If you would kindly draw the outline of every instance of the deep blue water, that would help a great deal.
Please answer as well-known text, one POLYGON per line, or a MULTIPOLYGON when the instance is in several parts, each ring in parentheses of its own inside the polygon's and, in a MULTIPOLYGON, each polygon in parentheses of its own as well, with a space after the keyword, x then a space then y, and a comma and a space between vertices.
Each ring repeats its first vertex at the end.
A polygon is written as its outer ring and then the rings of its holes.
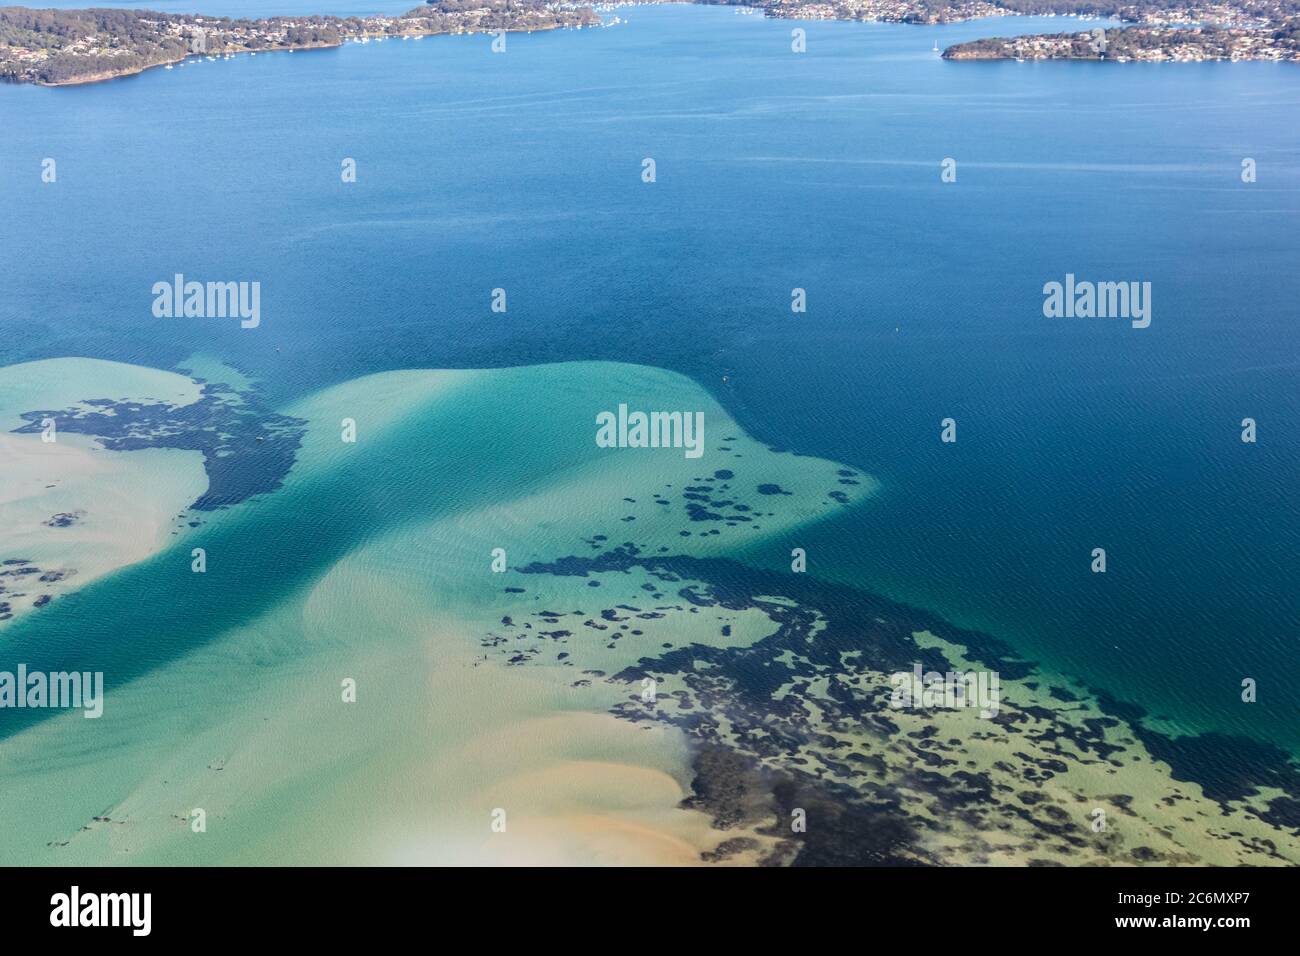
MULTIPOLYGON (((995 33, 1069 29, 1075 20, 1003 20, 936 27, 810 22, 808 54, 789 52, 790 24, 714 8, 659 7, 625 10, 626 26, 510 37, 506 55, 491 55, 486 37, 451 37, 212 61, 81 88, 0 87, 0 363, 81 354, 168 367, 196 350, 216 354, 263 380, 274 402, 374 370, 608 358, 677 368, 709 386, 750 431, 776 445, 853 463, 885 482, 878 504, 804 535, 812 573, 885 592, 989 632, 1191 729, 1223 728, 1300 746, 1300 506, 1300 338, 1297 334, 1300 238, 1300 68, 1286 64, 942 63, 930 46, 995 33), (150 286, 174 275, 262 282, 262 327, 153 319, 150 286), (1085 279, 1151 281, 1154 321, 1141 331, 1120 320, 1043 318, 1041 287, 1070 271, 1085 279), (1241 677, 1260 680, 1260 703, 1239 703, 1241 677), (957 445, 938 442, 940 418, 958 419, 957 445), (510 313, 489 312, 489 291, 508 289, 510 313), (1092 548, 1107 548, 1108 574, 1088 573, 1092 548), (792 287, 808 289, 809 313, 790 314, 792 287), (1259 420, 1259 444, 1241 443, 1239 421, 1259 420), (357 158, 359 182, 340 183, 341 158, 357 158), (58 160, 58 183, 40 183, 41 158, 58 160), (1242 157, 1258 161, 1258 183, 1240 182, 1242 157), (940 182, 942 158, 958 160, 958 182, 940 182), (656 159, 658 182, 640 182, 642 158, 656 159)), ((282 12, 235 0, 205 13, 282 12)), ((786 564, 788 548, 753 560, 786 564)), ((322 12, 366 12, 347 0, 322 12)))

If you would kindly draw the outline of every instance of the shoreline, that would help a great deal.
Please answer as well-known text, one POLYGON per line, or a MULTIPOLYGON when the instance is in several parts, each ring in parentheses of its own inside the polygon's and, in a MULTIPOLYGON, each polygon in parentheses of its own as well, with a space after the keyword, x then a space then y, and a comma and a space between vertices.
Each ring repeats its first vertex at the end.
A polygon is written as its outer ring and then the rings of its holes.
POLYGON ((1203 25, 1173 27, 1133 23, 1124 27, 1077 32, 983 38, 951 45, 942 52, 943 59, 951 61, 1065 60, 1124 63, 1131 62, 1159 63, 1176 62, 1300 62, 1300 49, 1271 26, 1246 28, 1203 25))
POLYGON ((296 50, 318 50, 335 49, 344 46, 347 41, 341 40, 337 43, 319 43, 254 50, 224 51, 218 54, 200 53, 188 53, 181 57, 157 62, 118 71, 105 71, 53 82, 38 80, 27 81, 19 80, 11 81, 20 84, 24 83, 45 88, 54 88, 89 85, 141 74, 156 69, 176 65, 192 58, 210 57, 215 59, 233 56, 260 53, 294 52, 296 50))
POLYGON ((49 87, 83 85, 139 74, 157 66, 169 67, 193 57, 219 58, 237 54, 335 48, 347 43, 461 34, 535 33, 567 27, 600 26, 604 23, 591 7, 553 8, 538 0, 507 6, 507 0, 487 0, 481 9, 445 9, 434 2, 394 16, 347 17, 312 15, 243 19, 192 14, 167 14, 149 10, 74 9, 40 10, 24 7, 0 8, 0 32, 8 41, 0 45, 0 74, 8 81, 49 87))
MULTIPOLYGON (((108 58, 97 45, 84 50, 41 46, 39 25, 32 41, 47 54, 41 57, 13 41, 0 48, 0 68, 8 68, 8 81, 52 88, 99 83, 181 63, 193 57, 222 57, 236 54, 336 48, 351 42, 446 35, 544 32, 564 28, 595 28, 609 25, 592 6, 554 7, 537 0, 517 10, 491 6, 470 13, 444 11, 434 2, 397 16, 339 17, 318 15, 241 20, 192 14, 171 15, 142 10, 119 11, 152 32, 147 41, 133 40, 147 52, 150 44, 172 48, 211 34, 213 48, 173 55, 119 69, 106 69, 50 80, 41 73, 52 49, 63 67, 81 57, 108 58), (327 37, 302 42, 291 39, 294 32, 327 37), (255 49, 231 43, 247 44, 249 35, 268 45, 255 49), (436 21, 440 28, 420 27, 436 21)), ((1176 27, 1157 18, 1132 20, 1127 12, 1109 17, 1123 25, 1062 33, 980 38, 947 46, 940 55, 945 61, 1055 59, 1160 62, 1251 61, 1300 62, 1300 45, 1282 30, 1295 20, 1258 17, 1246 23, 1235 17, 1176 27)), ((690 5, 719 6, 760 13, 764 19, 810 22, 868 22, 931 26, 1005 17, 1054 17, 1058 15, 970 0, 966 4, 940 10, 825 6, 816 4, 781 6, 699 3, 690 5)), ((95 20, 96 10, 40 11, 14 6, 9 12, 61 14, 114 38, 109 49, 116 51, 120 45, 113 28, 95 20)), ((1080 11, 1059 14, 1083 25, 1102 15, 1080 11)), ((81 44, 100 43, 93 34, 81 44)), ((613 4, 610 10, 641 4, 613 4)))
MULTIPOLYGON (((188 60, 209 58, 214 60, 250 54, 339 49, 351 43, 374 39, 378 40, 459 35, 451 32, 417 30, 395 34, 379 33, 350 34, 334 42, 323 42, 271 47, 259 49, 222 50, 215 52, 191 52, 179 57, 117 71, 108 71, 57 81, 11 79, 10 82, 52 88, 88 85, 141 74, 156 69, 183 63, 188 60)), ((523 30, 506 30, 505 33, 523 33, 546 32, 565 28, 560 25, 523 30)), ((485 33, 490 31, 465 31, 464 35, 485 33)))

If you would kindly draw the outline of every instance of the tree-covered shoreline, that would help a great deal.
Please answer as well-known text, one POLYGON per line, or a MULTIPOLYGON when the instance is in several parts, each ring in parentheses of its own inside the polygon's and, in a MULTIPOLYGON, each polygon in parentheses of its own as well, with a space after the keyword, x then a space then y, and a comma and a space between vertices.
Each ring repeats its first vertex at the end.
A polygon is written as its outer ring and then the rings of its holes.
POLYGON ((177 62, 189 56, 335 47, 350 39, 541 30, 600 23, 599 18, 589 6, 557 6, 535 0, 439 0, 396 16, 345 17, 323 16, 278 16, 253 20, 188 14, 170 14, 153 11, 106 9, 64 10, 0 7, 0 79, 46 85, 76 84, 132 74, 153 67, 177 62))

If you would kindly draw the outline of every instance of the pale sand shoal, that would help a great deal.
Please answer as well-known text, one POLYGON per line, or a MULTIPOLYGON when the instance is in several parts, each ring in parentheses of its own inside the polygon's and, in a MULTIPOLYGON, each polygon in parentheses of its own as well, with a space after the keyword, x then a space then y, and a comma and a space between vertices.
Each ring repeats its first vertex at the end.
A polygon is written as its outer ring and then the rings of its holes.
POLYGON ((121 567, 143 559, 168 545, 186 527, 178 516, 208 489, 202 453, 176 449, 144 449, 122 452, 105 450, 89 437, 64 431, 52 442, 44 442, 40 434, 0 434, 0 560, 28 561, 43 574, 7 577, 0 600, 8 604, 15 619, 45 596, 53 599, 121 567))

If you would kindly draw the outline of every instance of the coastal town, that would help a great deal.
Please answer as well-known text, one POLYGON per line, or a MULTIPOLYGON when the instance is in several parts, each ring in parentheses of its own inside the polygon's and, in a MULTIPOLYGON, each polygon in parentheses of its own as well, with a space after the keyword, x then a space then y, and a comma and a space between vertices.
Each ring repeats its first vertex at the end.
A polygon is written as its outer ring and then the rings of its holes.
MULTIPOLYGON (((191 57, 231 57, 237 54, 337 47, 344 43, 423 38, 443 34, 518 32, 599 27, 620 22, 600 15, 627 4, 552 3, 545 0, 436 0, 394 17, 276 16, 255 20, 134 10, 37 10, 20 7, 0 8, 0 79, 52 86, 102 81, 156 67, 171 68, 191 57)), ((753 0, 743 3, 719 3, 778 19, 863 21, 928 24, 1020 15, 1073 19, 1082 30, 1015 37, 991 37, 954 45, 942 52, 946 60, 1043 59, 1178 62, 1210 60, 1300 61, 1300 0, 1216 0, 1206 3, 1153 0, 1114 2, 1095 0, 753 0), (1106 18, 1126 25, 1105 30, 1086 26, 1106 18)))
POLYGON ((1293 0, 1214 0, 1202 3, 1179 0, 1115 0, 1111 3, 1104 0, 747 0, 747 4, 773 18, 809 20, 847 20, 927 24, 945 23, 1004 16, 1029 16, 1077 18, 1083 21, 1109 19, 1131 24, 1176 26, 1207 25, 1259 28, 1274 26, 1300 15, 1300 2, 1293 0))
POLYGON ((396 16, 341 17, 323 16, 272 17, 254 20, 136 10, 36 10, 20 7, 0 8, 0 79, 54 86, 101 81, 159 66, 170 67, 194 56, 213 59, 237 54, 336 47, 345 42, 396 39, 420 39, 428 35, 533 31, 601 26, 603 20, 589 6, 555 5, 530 0, 441 0, 396 16))
POLYGON ((1188 62, 1212 60, 1240 61, 1247 60, 1295 61, 1300 58, 1300 27, 1293 23, 1289 29, 1230 27, 1191 27, 1185 28, 1140 26, 1090 32, 983 39, 953 46, 944 51, 944 58, 952 60, 1012 59, 1018 60, 1069 59, 1108 60, 1119 63, 1134 61, 1157 62, 1188 62))
POLYGON ((933 24, 991 17, 1014 15, 1018 11, 987 0, 953 0, 949 2, 928 2, 924 0, 753 0, 750 6, 773 18, 807 20, 848 20, 874 22, 933 24))

